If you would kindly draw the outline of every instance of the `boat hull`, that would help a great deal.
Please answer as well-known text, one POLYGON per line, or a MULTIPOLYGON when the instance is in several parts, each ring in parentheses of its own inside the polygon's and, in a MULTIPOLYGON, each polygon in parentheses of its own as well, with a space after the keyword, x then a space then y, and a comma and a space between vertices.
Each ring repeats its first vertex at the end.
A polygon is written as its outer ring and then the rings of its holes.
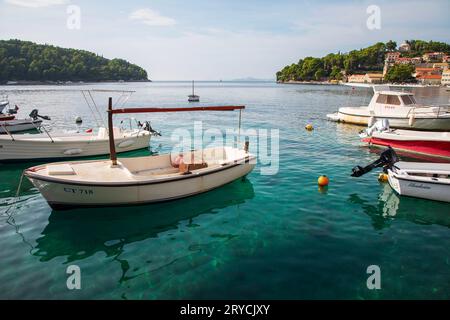
MULTIPOLYGON (((385 119, 389 121, 389 126, 392 128, 415 130, 442 131, 450 131, 450 117, 446 117, 438 118, 435 117, 431 118, 415 118, 415 119, 412 125, 409 124, 410 118, 389 117, 383 117, 375 116, 373 119, 373 123, 378 120, 383 120, 385 119)), ((371 117, 364 115, 350 114, 338 112, 337 116, 328 116, 329 119, 333 121, 344 123, 366 126, 371 122, 371 117)))
POLYGON ((216 171, 205 174, 192 174, 183 176, 181 179, 157 182, 137 183, 126 185, 77 184, 48 181, 31 176, 27 176, 36 188, 37 187, 52 208, 58 210, 82 207, 114 206, 121 205, 135 205, 173 200, 199 194, 222 186, 245 176, 254 169, 255 164, 251 162, 228 165, 216 171))
POLYGON ((40 127, 41 123, 42 125, 42 120, 10 120, 12 121, 8 121, 0 122, 0 134, 13 133, 31 130, 35 130, 40 127), (5 129, 6 126, 6 131, 5 129))
POLYGON ((396 150, 401 151, 441 158, 450 159, 450 141, 437 141, 415 140, 410 140, 406 141, 402 140, 385 139, 374 137, 369 137, 362 140, 372 146, 382 147, 389 146, 396 150))
MULTIPOLYGON (((109 140, 105 139, 78 141, 77 140, 71 141, 66 140, 62 141, 57 138, 55 138, 53 143, 49 138, 40 140, 34 139, 24 139, 18 138, 13 141, 9 136, 0 137, 0 162, 13 162, 29 160, 56 160, 94 156, 109 154, 109 140)), ((116 151, 118 153, 148 148, 150 143, 151 134, 147 134, 132 137, 118 138, 115 139, 116 151)))
POLYGON ((412 179, 401 177, 390 170, 388 170, 388 178, 390 186, 399 194, 401 195, 425 199, 446 202, 450 202, 450 185, 443 183, 429 183, 412 179))

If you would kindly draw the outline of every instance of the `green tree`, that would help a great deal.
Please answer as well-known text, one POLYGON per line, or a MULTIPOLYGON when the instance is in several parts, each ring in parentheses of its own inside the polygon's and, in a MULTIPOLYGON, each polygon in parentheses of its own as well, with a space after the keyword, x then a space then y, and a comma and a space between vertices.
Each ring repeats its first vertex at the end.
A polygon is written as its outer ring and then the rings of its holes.
POLYGON ((386 44, 386 49, 389 51, 395 51, 397 47, 397 43, 395 41, 389 40, 386 44))
POLYGON ((400 65, 395 65, 389 69, 386 75, 385 76, 385 81, 390 82, 398 82, 402 83, 407 82, 414 82, 415 80, 413 76, 415 69, 413 65, 408 65, 398 64, 400 65))

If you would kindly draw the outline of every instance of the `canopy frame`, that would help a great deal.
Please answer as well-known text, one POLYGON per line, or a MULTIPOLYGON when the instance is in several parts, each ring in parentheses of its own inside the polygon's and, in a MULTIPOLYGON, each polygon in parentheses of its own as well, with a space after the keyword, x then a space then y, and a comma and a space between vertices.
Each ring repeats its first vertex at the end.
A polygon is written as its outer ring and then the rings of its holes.
POLYGON ((110 157, 113 166, 117 166, 117 156, 115 146, 113 127, 113 114, 140 113, 154 113, 158 112, 162 113, 171 112, 182 112, 205 111, 230 111, 239 110, 239 135, 240 133, 241 122, 241 118, 242 110, 246 109, 244 105, 229 106, 206 106, 192 107, 170 108, 159 108, 153 107, 135 108, 131 108, 113 109, 112 97, 109 97, 108 104, 108 131, 109 135, 110 157))

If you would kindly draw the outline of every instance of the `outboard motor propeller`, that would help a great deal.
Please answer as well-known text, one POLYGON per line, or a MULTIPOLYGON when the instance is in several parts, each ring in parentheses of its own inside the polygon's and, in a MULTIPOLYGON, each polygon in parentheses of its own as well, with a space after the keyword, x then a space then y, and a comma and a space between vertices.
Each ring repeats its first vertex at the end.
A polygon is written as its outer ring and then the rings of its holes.
POLYGON ((38 120, 36 119, 40 118, 44 120, 51 120, 50 117, 46 116, 39 115, 38 113, 38 109, 33 109, 29 115, 33 120, 38 120))
POLYGON ((382 152, 379 159, 366 166, 367 167, 356 166, 352 169, 352 173, 351 176, 355 177, 359 177, 369 172, 373 169, 379 167, 383 167, 384 172, 385 171, 389 168, 393 167, 395 163, 399 161, 398 157, 394 150, 389 146, 388 149, 382 152))

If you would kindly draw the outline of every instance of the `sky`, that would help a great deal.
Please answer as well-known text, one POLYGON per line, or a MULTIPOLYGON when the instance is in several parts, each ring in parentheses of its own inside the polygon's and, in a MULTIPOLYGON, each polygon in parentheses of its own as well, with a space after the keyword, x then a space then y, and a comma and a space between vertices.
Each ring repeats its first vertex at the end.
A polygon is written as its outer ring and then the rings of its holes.
POLYGON ((0 39, 19 39, 91 51, 108 58, 123 58, 146 69, 151 80, 229 80, 249 77, 274 80, 276 71, 307 56, 323 56, 331 52, 344 52, 365 47, 380 41, 385 42, 391 39, 399 44, 406 39, 417 39, 450 42, 450 0, 444 0, 333 1, 251 0, 128 0, 124 1, 112 0, 0 0, 0 39), (367 20, 373 21, 374 11, 366 12, 372 4, 380 8, 377 28, 367 27, 367 20))

